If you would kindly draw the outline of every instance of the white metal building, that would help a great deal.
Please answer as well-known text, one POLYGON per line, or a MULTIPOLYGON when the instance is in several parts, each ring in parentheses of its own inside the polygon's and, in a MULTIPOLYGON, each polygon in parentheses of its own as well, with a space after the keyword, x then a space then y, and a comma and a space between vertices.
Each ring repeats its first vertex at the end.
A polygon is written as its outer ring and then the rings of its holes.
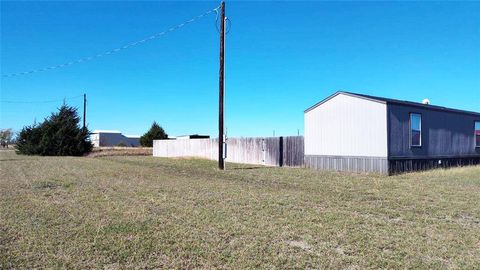
POLYGON ((367 171, 384 172, 388 169, 387 158, 387 104, 360 98, 341 92, 337 93, 316 104, 305 111, 304 119, 305 123, 305 162, 307 166, 322 169, 357 171, 367 171))
POLYGON ((312 168, 329 170, 365 172, 376 172, 386 174, 427 169, 432 168, 467 165, 480 163, 480 113, 448 108, 429 104, 428 100, 422 103, 413 102, 346 92, 337 92, 306 110, 304 115, 305 123, 305 165, 312 168))

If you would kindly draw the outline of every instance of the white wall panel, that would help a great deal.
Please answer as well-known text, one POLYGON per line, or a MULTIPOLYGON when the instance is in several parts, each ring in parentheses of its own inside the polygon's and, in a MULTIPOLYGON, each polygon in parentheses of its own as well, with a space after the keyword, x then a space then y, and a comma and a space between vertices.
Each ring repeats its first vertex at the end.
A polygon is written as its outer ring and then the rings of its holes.
POLYGON ((339 94, 329 100, 305 113, 305 155, 353 156, 387 157, 387 127, 386 104, 355 97, 343 94, 339 94))

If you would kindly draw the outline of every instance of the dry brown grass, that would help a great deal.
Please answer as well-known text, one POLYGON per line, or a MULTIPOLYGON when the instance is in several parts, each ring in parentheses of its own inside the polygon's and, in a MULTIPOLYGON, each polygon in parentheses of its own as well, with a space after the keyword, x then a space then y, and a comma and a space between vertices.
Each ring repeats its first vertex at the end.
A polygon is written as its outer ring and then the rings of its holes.
POLYGON ((98 147, 100 148, 95 148, 86 156, 89 157, 93 157, 114 156, 151 156, 153 151, 153 148, 149 147, 98 147))
POLYGON ((161 268, 346 268, 354 269, 373 268, 477 268, 480 264, 480 166, 400 175, 392 177, 318 172, 305 169, 271 168, 228 164, 226 172, 216 171, 216 162, 194 159, 175 160, 150 157, 101 157, 97 158, 16 156, 13 152, 0 152, 0 268, 74 268, 78 269, 161 268))

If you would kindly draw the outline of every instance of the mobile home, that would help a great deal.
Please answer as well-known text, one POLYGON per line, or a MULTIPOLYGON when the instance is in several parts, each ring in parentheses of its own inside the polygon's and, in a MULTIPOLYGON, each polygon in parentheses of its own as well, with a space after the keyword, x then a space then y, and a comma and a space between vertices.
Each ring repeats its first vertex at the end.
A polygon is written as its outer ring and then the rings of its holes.
POLYGON ((305 125, 305 163, 307 167, 325 170, 330 170, 364 172, 375 172, 385 174, 389 174, 440 167, 457 166, 480 163, 480 113, 454 109, 431 105, 428 101, 421 103, 412 102, 345 92, 337 92, 316 104, 306 110, 304 115, 305 125))

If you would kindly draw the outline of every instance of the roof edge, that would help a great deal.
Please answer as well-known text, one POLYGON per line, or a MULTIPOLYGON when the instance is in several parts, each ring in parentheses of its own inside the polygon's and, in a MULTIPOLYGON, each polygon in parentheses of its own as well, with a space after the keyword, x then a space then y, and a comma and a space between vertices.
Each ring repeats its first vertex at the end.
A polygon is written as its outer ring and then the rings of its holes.
POLYGON ((121 135, 121 131, 115 130, 94 130, 90 133, 112 133, 116 134, 120 133, 121 135))
POLYGON ((382 100, 366 97, 361 95, 345 91, 338 91, 324 99, 308 108, 305 111, 304 109, 304 113, 306 113, 321 105, 326 102, 335 97, 341 94, 362 99, 371 101, 379 103, 386 104, 387 102, 382 100))
POLYGON ((469 115, 480 116, 480 112, 469 111, 465 110, 451 108, 435 105, 429 104, 425 104, 409 101, 405 101, 387 98, 371 96, 362 94, 358 94, 344 91, 338 91, 305 110, 304 113, 306 113, 321 105, 331 99, 340 94, 343 94, 349 96, 371 101, 386 104, 397 104, 402 106, 406 106, 422 108, 428 110, 433 110, 446 112, 466 114, 469 115))

